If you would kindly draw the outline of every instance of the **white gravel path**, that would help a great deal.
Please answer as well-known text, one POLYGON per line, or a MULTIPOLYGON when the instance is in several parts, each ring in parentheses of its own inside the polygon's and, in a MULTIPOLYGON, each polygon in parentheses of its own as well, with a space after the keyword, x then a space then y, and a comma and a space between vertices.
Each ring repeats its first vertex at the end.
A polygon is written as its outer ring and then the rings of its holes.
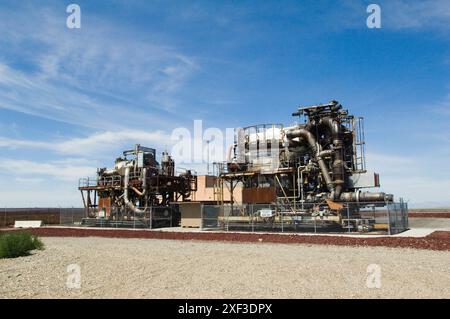
POLYGON ((139 239, 83 238, 42 238, 47 248, 30 256, 13 259, 0 259, 0 298, 142 298, 319 298, 450 298, 450 252, 374 247, 311 246, 307 245, 256 243, 232 243, 139 239), (79 264, 81 271, 81 289, 68 289, 66 285, 68 264, 79 264), (381 289, 366 287, 368 264, 378 264, 381 268, 381 289))

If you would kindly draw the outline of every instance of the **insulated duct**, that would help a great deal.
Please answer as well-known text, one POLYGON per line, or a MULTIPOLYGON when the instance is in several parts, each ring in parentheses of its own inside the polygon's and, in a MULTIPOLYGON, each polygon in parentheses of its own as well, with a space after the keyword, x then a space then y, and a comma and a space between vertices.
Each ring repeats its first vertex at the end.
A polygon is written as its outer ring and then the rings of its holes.
POLYGON ((341 194, 343 185, 345 180, 345 170, 343 158, 343 143, 341 133, 341 124, 335 119, 328 117, 324 117, 320 119, 319 124, 320 125, 326 126, 331 133, 333 142, 333 156, 334 158, 332 166, 333 178, 334 189, 331 195, 331 199, 336 200, 340 199, 341 194))
POLYGON ((301 128, 297 128, 286 133, 287 138, 291 140, 294 138, 301 137, 307 141, 311 149, 320 168, 321 172, 323 176, 328 189, 332 193, 334 189, 334 185, 328 170, 324 161, 323 156, 329 153, 324 153, 320 152, 320 147, 317 142, 313 134, 309 131, 305 129, 301 128))
POLYGON ((364 192, 357 191, 353 192, 348 192, 342 193, 341 197, 340 198, 341 201, 350 202, 392 202, 393 200, 393 195, 391 194, 387 194, 383 192, 364 192))

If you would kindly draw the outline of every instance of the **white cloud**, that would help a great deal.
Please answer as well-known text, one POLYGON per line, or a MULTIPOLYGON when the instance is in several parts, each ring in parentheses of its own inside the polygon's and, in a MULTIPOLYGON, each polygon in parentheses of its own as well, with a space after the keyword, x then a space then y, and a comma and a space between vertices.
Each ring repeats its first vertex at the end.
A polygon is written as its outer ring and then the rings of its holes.
POLYGON ((4 173, 9 173, 19 178, 50 177, 57 180, 76 182, 80 177, 87 176, 93 176, 96 172, 96 166, 76 165, 65 162, 52 161, 43 163, 29 160, 19 160, 11 158, 0 158, 0 170, 4 173))
POLYGON ((60 207, 64 208, 75 207, 81 207, 83 206, 80 194, 77 190, 69 187, 63 187, 59 185, 51 187, 50 184, 47 188, 40 187, 36 187, 33 189, 24 189, 16 190, 9 188, 1 190, 2 198, 0 205, 2 207, 21 207, 19 208, 28 207, 60 207))
POLYGON ((448 29, 450 26, 450 2, 447 0, 426 0, 420 1, 390 0, 388 1, 382 2, 383 17, 385 20, 384 26, 399 29, 414 29, 426 27, 436 27, 448 29))
POLYGON ((5 9, 0 12, 0 27, 2 34, 0 45, 5 53, 0 61, 0 107, 73 124, 98 128, 115 127, 142 127, 151 125, 160 127, 174 122, 178 104, 177 93, 197 67, 193 59, 179 52, 175 49, 152 41, 151 35, 139 36, 125 27, 119 27, 99 19, 93 19, 89 24, 76 31, 67 29, 61 22, 61 14, 48 9, 26 8, 15 12, 5 9), (18 59, 28 66, 19 70, 14 67, 18 59), (167 114, 172 114, 169 122, 167 114), (36 32, 36 25, 40 26, 36 32))
POLYGON ((99 157, 101 153, 113 151, 117 151, 118 147, 137 144, 148 145, 154 148, 158 146, 163 147, 172 143, 169 135, 162 131, 149 132, 140 130, 120 130, 116 131, 107 131, 95 133, 89 136, 82 138, 77 137, 59 141, 44 142, 40 141, 16 139, 0 137, 0 147, 12 149, 23 148, 45 149, 66 155, 95 156, 99 157))
POLYGON ((369 153, 367 156, 369 169, 380 173, 381 190, 394 194, 396 198, 402 197, 410 202, 414 206, 428 206, 425 204, 436 206, 445 206, 449 204, 450 198, 448 190, 450 189, 450 176, 448 171, 441 171, 447 167, 448 158, 433 157, 435 158, 427 157, 422 158, 417 156, 404 156, 374 153, 369 153))
MULTIPOLYGON (((448 30, 450 26, 450 1, 446 0, 422 0, 418 1, 406 0, 380 0, 371 2, 381 6, 381 25, 382 29, 399 31, 406 30, 411 31, 429 29, 444 31, 448 30)), ((333 15, 331 21, 335 21, 339 20, 339 23, 334 23, 331 25, 327 25, 327 28, 337 31, 348 28, 352 29, 357 28, 367 28, 365 20, 369 14, 365 11, 370 2, 365 3, 362 1, 347 1, 340 3, 343 7, 339 10, 332 9, 333 15)), ((447 35, 447 33, 441 33, 441 35, 447 35)))
POLYGON ((39 184, 45 181, 44 180, 43 178, 34 178, 20 177, 16 177, 15 180, 15 182, 19 184, 30 185, 34 185, 39 184))

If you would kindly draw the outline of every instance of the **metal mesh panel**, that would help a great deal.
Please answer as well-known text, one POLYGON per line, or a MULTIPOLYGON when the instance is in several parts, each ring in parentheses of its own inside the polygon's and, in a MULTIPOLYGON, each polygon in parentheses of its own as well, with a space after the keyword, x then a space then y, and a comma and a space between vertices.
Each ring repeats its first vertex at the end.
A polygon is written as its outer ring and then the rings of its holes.
POLYGON ((228 231, 247 231, 254 232, 258 231, 275 232, 330 232, 334 233, 351 232, 382 234, 395 234, 408 229, 407 205, 401 202, 382 206, 371 203, 343 203, 345 208, 339 214, 332 214, 318 210, 306 213, 306 205, 301 209, 300 205, 294 206, 279 204, 258 204, 236 205, 225 204, 221 207, 217 205, 202 205, 202 226, 205 230, 210 229, 220 229, 228 231))

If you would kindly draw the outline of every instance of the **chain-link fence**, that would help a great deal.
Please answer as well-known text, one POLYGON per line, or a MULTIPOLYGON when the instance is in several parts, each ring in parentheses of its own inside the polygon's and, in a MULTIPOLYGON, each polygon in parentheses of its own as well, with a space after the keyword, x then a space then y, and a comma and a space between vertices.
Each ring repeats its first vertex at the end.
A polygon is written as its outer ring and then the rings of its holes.
MULTIPOLYGON (((367 232, 381 234, 395 234, 408 230, 408 208, 406 203, 401 201, 396 203, 390 203, 384 206, 360 203, 356 206, 352 203, 342 203, 343 207, 339 214, 330 210, 315 209, 304 205, 298 205, 294 207, 288 205, 262 204, 236 205, 201 205, 201 230, 247 231, 252 232, 260 231, 271 232, 311 232, 315 233, 336 232, 367 232)), ((54 225, 117 228, 145 228, 149 229, 180 226, 181 216, 178 204, 169 206, 157 206, 149 207, 141 211, 124 210, 118 207, 103 207, 99 210, 87 212, 84 208, 4 208, 0 223, 1 227, 12 227, 16 220, 40 220, 45 225, 54 225)))
POLYGON ((22 221, 39 220, 45 225, 80 225, 83 217, 85 216, 85 212, 84 208, 79 208, 71 207, 69 208, 3 208, 3 213, 0 220, 1 227, 10 227, 14 225, 16 221, 22 221))
POLYGON ((408 229, 408 222, 407 207, 405 203, 401 202, 382 206, 369 203, 359 203, 356 207, 355 203, 343 203, 343 208, 339 213, 328 210, 309 210, 313 207, 293 207, 285 205, 265 204, 233 205, 202 205, 202 229, 209 230, 242 231, 291 232, 311 232, 315 233, 336 232, 358 232, 384 234, 395 234, 408 229))
POLYGON ((166 206, 155 206, 147 208, 142 213, 125 211, 115 207, 104 207, 99 211, 92 212, 87 212, 85 208, 4 208, 2 217, 0 223, 0 227, 13 227, 16 221, 24 221, 39 220, 45 225, 77 226, 94 227, 123 228, 157 228, 178 226, 180 221, 180 214, 176 205, 168 207, 166 206))
POLYGON ((389 219, 389 234, 393 235, 404 231, 408 229, 409 227, 408 214, 408 210, 407 203, 402 201, 398 203, 391 203, 387 206, 389 219))
POLYGON ((60 218, 59 223, 61 225, 81 225, 82 220, 85 216, 85 210, 82 208, 75 208, 71 207, 73 208, 60 208, 59 211, 60 218))
POLYGON ((177 205, 172 205, 170 206, 153 206, 137 210, 130 210, 112 206, 110 207, 103 207, 99 210, 88 213, 88 218, 83 218, 82 222, 82 226, 93 227, 118 228, 133 228, 148 229, 179 226, 180 218, 180 214, 177 205))

